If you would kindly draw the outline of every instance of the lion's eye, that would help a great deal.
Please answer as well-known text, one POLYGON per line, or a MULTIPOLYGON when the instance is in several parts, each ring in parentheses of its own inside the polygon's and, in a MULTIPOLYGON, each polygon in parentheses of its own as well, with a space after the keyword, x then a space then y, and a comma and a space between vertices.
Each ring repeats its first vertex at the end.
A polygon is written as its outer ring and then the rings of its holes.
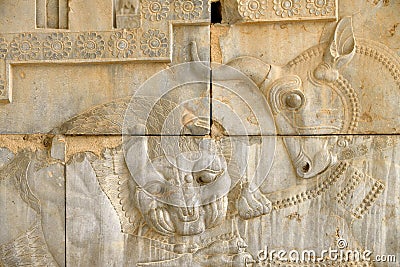
POLYGON ((285 94, 284 98, 284 102, 286 106, 290 109, 296 110, 302 107, 304 103, 304 96, 302 93, 302 92, 295 90, 297 91, 288 92, 290 93, 285 94))
POLYGON ((208 184, 214 181, 219 177, 220 177, 223 171, 224 170, 217 171, 206 169, 208 170, 204 170, 197 172, 193 173, 193 176, 196 181, 199 185, 203 185, 208 184))
POLYGON ((153 195, 159 195, 164 193, 165 191, 164 185, 162 183, 156 182, 151 182, 147 184, 146 185, 144 189, 150 194, 153 195))

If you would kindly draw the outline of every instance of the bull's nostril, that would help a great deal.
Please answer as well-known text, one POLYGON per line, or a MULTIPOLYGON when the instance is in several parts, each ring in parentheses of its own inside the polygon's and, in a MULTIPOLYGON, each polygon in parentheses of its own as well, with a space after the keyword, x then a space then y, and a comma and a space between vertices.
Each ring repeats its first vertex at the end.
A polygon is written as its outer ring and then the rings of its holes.
POLYGON ((303 164, 302 169, 303 173, 307 173, 310 169, 310 164, 307 162, 303 164))

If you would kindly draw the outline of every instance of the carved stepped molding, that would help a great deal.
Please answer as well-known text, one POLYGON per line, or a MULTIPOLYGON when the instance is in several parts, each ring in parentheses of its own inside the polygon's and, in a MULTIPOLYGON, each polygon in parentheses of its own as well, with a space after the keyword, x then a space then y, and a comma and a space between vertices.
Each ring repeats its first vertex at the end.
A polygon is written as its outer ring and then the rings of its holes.
POLYGON ((71 32, 67 30, 53 29, 42 29, 32 32, 0 34, 0 102, 7 103, 12 102, 12 66, 18 64, 40 64, 44 63, 61 64, 126 62, 133 61, 160 62, 171 62, 173 42, 173 25, 206 25, 210 23, 209 5, 208 1, 190 0, 179 0, 171 1, 147 0, 141 2, 140 11, 135 15, 136 21, 132 24, 126 14, 117 14, 118 29, 107 31, 89 31, 71 32))

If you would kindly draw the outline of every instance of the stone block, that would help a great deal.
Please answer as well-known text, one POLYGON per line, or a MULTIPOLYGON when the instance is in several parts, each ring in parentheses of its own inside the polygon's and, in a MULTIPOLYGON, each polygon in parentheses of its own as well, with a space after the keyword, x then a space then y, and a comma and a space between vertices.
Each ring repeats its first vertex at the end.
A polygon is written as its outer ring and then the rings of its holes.
MULTIPOLYGON (((398 48, 393 44, 394 40, 400 40, 396 29, 397 17, 388 18, 394 10, 399 8, 399 2, 382 3, 345 1, 339 1, 339 11, 343 10, 339 22, 302 22, 258 24, 245 23, 226 26, 221 34, 211 43, 218 43, 215 49, 220 50, 220 58, 223 63, 236 68, 247 75, 257 86, 263 94, 273 112, 278 134, 285 135, 350 134, 397 134, 399 130, 398 96, 400 65, 398 48), (376 13, 376 17, 384 17, 383 21, 372 19, 372 9, 376 13), (377 43, 376 36, 382 36, 377 43), (353 10, 364 10, 357 13, 353 10), (370 27, 368 22, 374 25, 370 27)), ((252 116, 251 112, 246 111, 246 104, 237 96, 227 96, 226 89, 213 89, 213 98, 224 102, 224 98, 233 103, 242 103, 233 105, 233 109, 244 117, 252 116)), ((259 130, 254 129, 247 134, 264 134, 259 130)), ((330 1, 323 1, 327 7, 330 1)))
MULTIPOLYGON (((208 121, 210 104, 208 84, 210 79, 209 60, 209 12, 208 3, 204 1, 142 1, 69 1, 67 7, 65 1, 37 0, 35 5, 26 8, 23 3, 2 3, 0 10, 6 10, 11 13, 9 20, 15 22, 14 30, 0 29, 0 82, 1 122, 0 133, 7 134, 47 133, 53 130, 54 133, 87 134, 121 134, 121 130, 115 132, 115 124, 122 125, 126 107, 130 102, 132 95, 137 94, 141 97, 166 98, 169 106, 182 106, 182 110, 200 110, 199 114, 208 121), (18 4, 32 12, 33 20, 31 28, 25 28, 30 23, 15 23, 20 14, 17 8, 18 4), (92 113, 98 117, 111 117, 112 125, 97 125, 87 118, 92 113), (204 68, 192 71, 192 67, 177 67, 182 62, 204 61, 204 68), (73 121, 82 121, 89 120, 86 125, 72 126, 76 131, 72 131, 68 128, 73 121), (165 70, 143 89, 144 82, 161 70, 165 70), (193 83, 185 88, 178 88, 173 92, 167 93, 174 89, 166 86, 183 87, 183 83, 193 83), (199 104, 202 108, 193 103, 196 99, 203 103, 199 104), (131 19, 138 21, 131 26, 131 19), (169 83, 160 83, 167 78, 169 83), (116 107, 110 112, 110 106, 116 107), (60 127, 66 131, 60 131, 60 127)), ((147 100, 137 105, 150 105, 155 100, 147 100)), ((149 132, 149 134, 161 134, 161 132, 149 132)))
POLYGON ((0 236, 0 263, 4 266, 38 265, 57 266, 65 266, 65 185, 64 158, 58 155, 54 159, 50 154, 50 147, 53 136, 8 136, 2 135, 1 140, 1 154, 0 205, 0 226, 2 230, 0 236))
MULTIPOLYGON (((311 250, 319 258, 323 250, 373 251, 369 260, 361 260, 362 264, 370 264, 376 255, 394 255, 399 258, 396 235, 390 231, 397 231, 399 218, 397 190, 399 137, 386 135, 366 136, 345 135, 340 136, 284 137, 179 137, 130 137, 121 143, 102 141, 97 151, 85 152, 81 151, 71 155, 67 170, 67 260, 75 265, 86 264, 106 265, 110 262, 116 262, 121 265, 158 266, 176 266, 186 264, 193 266, 203 266, 211 261, 223 264, 232 263, 242 266, 243 262, 280 263, 264 257, 262 253, 281 250, 302 252, 311 250), (174 143, 180 144, 171 149, 174 143)), ((325 264, 335 264, 328 260, 320 260, 325 264)))

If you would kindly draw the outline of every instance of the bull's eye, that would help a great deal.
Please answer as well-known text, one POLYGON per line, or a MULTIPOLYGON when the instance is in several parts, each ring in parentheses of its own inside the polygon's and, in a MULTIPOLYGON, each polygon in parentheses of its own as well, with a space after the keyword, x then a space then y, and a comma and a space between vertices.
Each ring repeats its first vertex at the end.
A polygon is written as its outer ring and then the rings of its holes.
POLYGON ((286 94, 285 94, 284 98, 284 102, 286 106, 290 109, 296 110, 302 107, 304 103, 304 97, 301 91, 293 91, 286 94))
POLYGON ((310 164, 307 162, 305 162, 302 166, 301 168, 303 172, 304 173, 305 173, 309 172, 310 168, 310 164))

